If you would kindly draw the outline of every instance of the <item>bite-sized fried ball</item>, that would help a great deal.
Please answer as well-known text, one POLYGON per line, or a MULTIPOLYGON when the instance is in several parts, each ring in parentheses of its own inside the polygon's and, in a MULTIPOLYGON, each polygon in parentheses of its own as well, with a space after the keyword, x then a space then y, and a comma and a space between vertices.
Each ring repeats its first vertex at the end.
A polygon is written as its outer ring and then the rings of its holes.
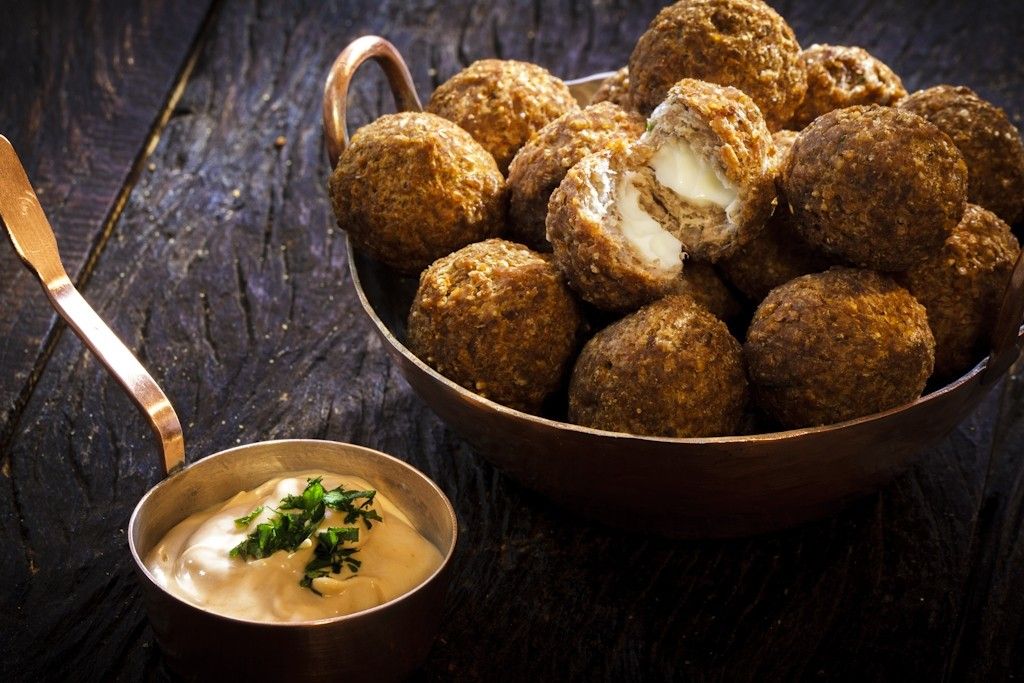
POLYGON ((449 379, 489 399, 525 411, 538 412, 545 397, 560 386, 577 344, 577 337, 582 319, 577 303, 549 258, 510 241, 492 239, 467 246, 435 262, 422 273, 408 319, 408 347, 415 355, 449 379))
POLYGON ((687 296, 668 296, 630 315, 602 330, 586 344, 574 368, 569 390, 569 418, 571 422, 598 429, 644 435, 678 437, 704 437, 736 433, 741 422, 747 398, 747 386, 740 347, 723 322, 687 296))
MULTIPOLYGON (((731 283, 753 302, 760 302, 772 289, 801 275, 823 271, 831 265, 833 260, 813 249, 799 237, 792 225, 792 218, 789 207, 781 200, 764 229, 734 254, 720 262, 721 268, 731 283)), ((778 158, 784 160, 797 136, 795 131, 783 130, 773 134, 778 158)))
POLYGON ((773 290, 759 306, 749 327, 744 352, 754 396, 761 408, 789 428, 830 424, 893 408, 918 398, 933 370, 935 344, 923 305, 889 277, 869 270, 835 267, 825 272, 801 276, 773 290))
POLYGON ((651 112, 664 98, 670 87, 682 78, 693 78, 738 88, 751 97, 760 109, 770 129, 777 130, 791 119, 806 90, 806 75, 799 61, 800 48, 790 27, 777 13, 761 0, 682 0, 661 10, 638 41, 629 60, 630 94, 634 106, 643 113, 651 112))
POLYGON ((1024 218, 1024 144, 1017 128, 1011 123, 1002 109, 980 98, 968 88, 941 85, 914 93, 900 103, 899 107, 926 118, 950 137, 963 155, 968 169, 968 200, 992 211, 1011 225, 1024 218))
POLYGON ((735 320, 743 313, 744 308, 711 264, 697 261, 688 260, 679 276, 669 289, 669 294, 686 294, 721 320, 728 322, 735 320))
POLYGON ((466 130, 493 155, 502 173, 507 173, 508 167, 516 153, 536 132, 563 113, 578 108, 578 104, 563 81, 540 66, 513 60, 486 59, 477 61, 453 76, 434 91, 426 110, 453 121, 466 130))
POLYGON ((993 213, 976 205, 968 204, 964 217, 939 251, 906 273, 904 279, 910 291, 926 309, 929 324, 935 338, 935 376, 952 377, 970 368, 978 358, 976 352, 978 343, 991 330, 1020 250, 1018 242, 1011 232, 1009 226, 993 213))
POLYGON ((885 271, 906 270, 925 259, 939 248, 962 217, 966 203, 967 169, 962 156, 948 137, 925 119, 900 109, 871 105, 835 110, 822 115, 801 132, 782 165, 780 189, 792 213, 794 227, 809 245, 853 264, 885 271))
POLYGON ((807 92, 789 125, 796 130, 802 129, 819 116, 830 111, 856 105, 877 104, 890 107, 907 95, 900 78, 885 64, 860 47, 815 44, 802 51, 800 60, 807 74, 807 92))
POLYGON ((585 158, 568 172, 548 204, 547 233, 557 261, 574 289, 588 302, 608 310, 630 310, 665 294, 682 266, 683 251, 698 259, 713 262, 733 252, 762 228, 775 200, 772 179, 777 168, 773 143, 755 104, 739 90, 685 78, 674 86, 663 104, 655 110, 641 139, 629 148, 617 141, 607 151, 585 158))
POLYGON ((541 129, 516 155, 509 168, 508 181, 510 196, 510 237, 537 249, 550 250, 545 234, 545 224, 550 197, 569 169, 587 155, 603 150, 614 140, 635 140, 645 131, 645 118, 634 112, 627 112, 609 101, 565 113, 541 129))
POLYGON ((614 103, 627 110, 632 109, 632 102, 629 95, 629 76, 628 67, 622 67, 606 79, 602 83, 590 100, 591 105, 606 101, 614 103))
POLYGON ((376 259, 403 272, 417 273, 436 259, 466 244, 499 234, 505 223, 505 183, 492 158, 467 132, 450 122, 428 113, 401 113, 382 117, 355 132, 329 180, 329 192, 338 225, 346 231, 356 246, 376 259))

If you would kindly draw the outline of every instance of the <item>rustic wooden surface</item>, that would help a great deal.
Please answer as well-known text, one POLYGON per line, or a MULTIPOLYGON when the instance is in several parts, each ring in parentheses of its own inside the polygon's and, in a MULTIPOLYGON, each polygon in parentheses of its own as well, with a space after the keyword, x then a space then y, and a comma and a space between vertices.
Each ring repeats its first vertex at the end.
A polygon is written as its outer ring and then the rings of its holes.
MULTIPOLYGON (((426 679, 568 679, 1001 678, 1024 672, 1024 521, 1024 379, 1013 374, 959 429, 887 489, 850 507, 835 518, 771 536, 724 542, 675 542, 610 531, 573 519, 492 469, 418 402, 386 357, 350 290, 343 238, 330 217, 319 113, 321 81, 333 57, 351 39, 366 32, 387 35, 407 57, 421 94, 473 59, 494 56, 533 60, 568 78, 611 69, 623 63, 659 2, 405 2, 185 3, 112 1, 92 4, 24 3, 0 27, 0 49, 5 67, 0 126, 26 159, 69 265, 92 302, 164 385, 184 421, 190 459, 239 443, 277 437, 321 437, 364 444, 405 458, 437 481, 455 504, 463 531, 441 634, 419 677, 426 679)), ((153 444, 136 411, 73 335, 54 325, 38 287, 0 246, 0 445, 0 680, 168 678, 140 605, 124 536, 128 514, 158 474, 153 444)), ((1019 126, 1024 108, 1024 59, 1017 36, 1024 8, 1012 2, 777 2, 803 42, 861 43, 894 67, 911 89, 939 82, 965 83, 1007 109, 1019 126)), ((363 124, 391 106, 381 79, 368 68, 353 97, 353 120, 363 124)))

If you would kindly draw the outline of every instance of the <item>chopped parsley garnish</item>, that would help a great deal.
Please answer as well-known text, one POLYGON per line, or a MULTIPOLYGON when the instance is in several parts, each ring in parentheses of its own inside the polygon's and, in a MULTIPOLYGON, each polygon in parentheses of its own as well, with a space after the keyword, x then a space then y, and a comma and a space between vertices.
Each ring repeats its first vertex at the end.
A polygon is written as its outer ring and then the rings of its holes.
MULTIPOLYGON (((289 495, 282 499, 272 518, 259 524, 244 540, 230 551, 230 556, 248 560, 265 558, 280 550, 293 552, 316 531, 323 519, 327 508, 344 514, 343 521, 346 525, 356 524, 360 521, 370 530, 373 521, 381 521, 382 517, 371 507, 377 491, 371 490, 346 490, 341 487, 326 491, 322 484, 322 476, 307 480, 307 486, 300 495, 289 495)), ((358 549, 342 547, 345 542, 359 541, 359 526, 332 527, 318 533, 313 558, 306 566, 304 576, 299 585, 321 595, 312 585, 313 579, 341 572, 344 566, 354 573, 358 572, 361 562, 353 557, 358 549)), ((234 521, 237 525, 248 527, 263 511, 265 506, 261 506, 234 521)))

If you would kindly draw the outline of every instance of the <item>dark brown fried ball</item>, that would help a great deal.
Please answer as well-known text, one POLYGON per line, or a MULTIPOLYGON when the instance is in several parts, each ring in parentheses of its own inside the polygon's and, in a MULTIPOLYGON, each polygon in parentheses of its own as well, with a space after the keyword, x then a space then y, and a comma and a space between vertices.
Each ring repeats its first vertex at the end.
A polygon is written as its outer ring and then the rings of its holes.
POLYGON ((819 116, 830 111, 856 105, 877 104, 890 107, 907 95, 900 78, 885 64, 860 47, 823 45, 815 44, 801 52, 800 61, 807 74, 807 92, 789 125, 796 130, 802 129, 819 116))
POLYGON ((900 103, 900 108, 913 112, 929 120, 950 137, 963 155, 968 169, 968 200, 992 211, 1011 225, 1024 218, 1024 144, 1016 127, 1011 123, 1002 109, 980 98, 968 88, 941 85, 914 93, 900 103))
POLYGON ((682 78, 693 78, 738 88, 754 99, 771 130, 779 129, 791 119, 806 90, 806 75, 799 61, 800 48, 791 29, 782 17, 761 0, 682 0, 661 10, 639 40, 629 60, 630 94, 634 106, 643 113, 649 113, 663 100, 670 87, 682 78))
MULTIPOLYGON (((801 275, 822 271, 832 265, 832 260, 812 248, 799 237, 792 225, 792 218, 789 208, 784 201, 780 201, 764 229, 734 254, 718 263, 731 283, 753 302, 760 302, 772 289, 801 275)), ((784 160, 798 134, 788 130, 775 132, 773 137, 778 157, 784 160)))
POLYGON ((606 149, 612 140, 635 140, 644 132, 646 123, 642 116, 634 112, 627 112, 609 101, 565 113, 541 129, 516 155, 509 168, 508 181, 510 196, 510 237, 540 250, 551 250, 545 235, 545 224, 550 196, 562 180, 569 169, 587 155, 606 149))
POLYGON ((997 316, 1001 300, 1020 251, 1019 243, 1008 227, 995 213, 969 203, 963 218, 940 250, 904 275, 909 291, 927 308, 928 322, 935 338, 935 376, 944 378, 952 377, 969 369, 977 359, 977 345, 990 330, 997 316))
POLYGON ((918 398, 933 368, 935 344, 923 305, 889 277, 869 270, 835 267, 825 272, 801 276, 773 290, 757 309, 749 329, 744 351, 753 393, 760 407, 788 428, 830 424, 890 409, 918 398))
POLYGON ((563 81, 538 65, 512 60, 485 59, 475 62, 437 87, 425 109, 452 121, 466 130, 493 155, 502 173, 507 173, 509 165, 518 150, 538 131, 551 121, 566 112, 578 108, 578 104, 563 81))
POLYGON ((711 264, 689 260, 685 265, 681 273, 669 290, 669 294, 686 294, 721 320, 729 322, 739 317, 744 312, 744 306, 739 302, 711 264))
POLYGON ((611 102, 625 109, 629 110, 633 108, 629 93, 629 76, 628 67, 622 67, 604 81, 590 99, 591 105, 606 101, 611 102))
POLYGON ((792 213, 795 228, 809 245, 853 264, 885 271, 906 270, 923 260, 939 248, 962 217, 966 202, 967 170, 962 157, 950 139, 936 127, 920 117, 900 109, 871 105, 835 110, 820 116, 799 134, 782 166, 780 189, 792 213))
POLYGON ((586 344, 575 366, 569 388, 569 420, 575 423, 598 429, 644 435, 678 437, 703 437, 736 433, 742 419, 747 398, 747 386, 740 347, 723 322, 687 296, 669 296, 645 307, 602 330, 586 344))
POLYGON ((511 241, 492 239, 472 244, 435 262, 423 272, 408 319, 408 344, 411 351, 445 377, 489 399, 525 411, 538 412, 545 397, 560 386, 577 344, 577 336, 583 318, 558 269, 547 258, 511 241))
POLYGON ((462 246, 500 233, 505 221, 505 183, 491 156, 466 132, 449 121, 428 113, 403 113, 384 116, 357 131, 342 154, 328 184, 337 224, 346 231, 356 246, 382 262, 403 272, 417 273, 434 260, 462 246))

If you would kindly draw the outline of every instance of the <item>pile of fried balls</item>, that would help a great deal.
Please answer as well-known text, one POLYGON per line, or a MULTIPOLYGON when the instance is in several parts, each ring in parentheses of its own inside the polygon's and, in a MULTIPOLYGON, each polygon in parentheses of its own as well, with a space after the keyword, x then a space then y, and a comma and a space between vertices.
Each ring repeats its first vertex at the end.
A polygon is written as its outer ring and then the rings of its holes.
POLYGON ((482 396, 525 412, 543 414, 552 396, 568 390, 568 421, 597 429, 652 436, 705 437, 831 424, 896 407, 919 398, 930 378, 949 382, 980 360, 1020 248, 1008 225, 1024 219, 1024 144, 1004 112, 965 87, 941 85, 909 94, 894 71, 859 47, 814 45, 802 50, 787 22, 761 0, 681 0, 659 12, 635 46, 627 65, 603 83, 589 104, 581 108, 564 83, 540 66, 511 60, 479 60, 437 87, 424 111, 386 115, 356 132, 329 179, 329 192, 338 222, 360 251, 403 274, 419 274, 419 286, 408 316, 407 346, 440 374, 482 396))

